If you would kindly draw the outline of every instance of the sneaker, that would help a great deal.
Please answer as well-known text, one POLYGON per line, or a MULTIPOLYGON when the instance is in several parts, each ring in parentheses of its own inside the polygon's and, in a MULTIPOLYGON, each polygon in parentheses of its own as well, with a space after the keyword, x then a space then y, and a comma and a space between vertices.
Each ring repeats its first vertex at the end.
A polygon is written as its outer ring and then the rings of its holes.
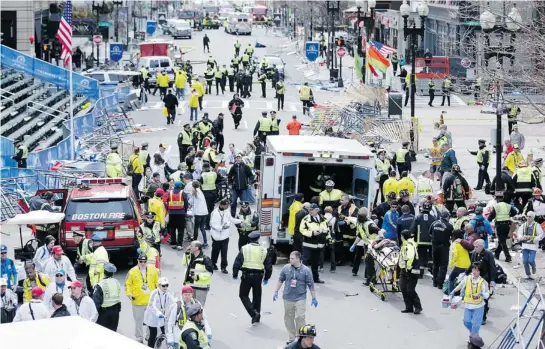
POLYGON ((180 251, 184 250, 183 249, 183 247, 181 246, 177 246, 177 250, 180 251))
POLYGON ((226 268, 222 268, 221 272, 224 274, 228 274, 228 272, 226 268))
POLYGON ((400 311, 402 312, 400 313, 404 313, 404 314, 408 313, 412 313, 414 311, 410 309, 404 309, 400 311))
POLYGON ((205 243, 201 246, 204 248, 208 248, 210 246, 206 243, 205 243))
POLYGON ((171 247, 172 249, 176 249, 180 246, 173 245, 171 247))
POLYGON ((416 315, 420 314, 423 310, 424 309, 419 308, 414 310, 414 314, 416 315))
POLYGON ((214 264, 213 266, 213 270, 219 270, 217 266, 217 265, 214 264))
POLYGON ((532 274, 536 274, 537 271, 536 266, 532 266, 531 268, 532 270, 532 274))
POLYGON ((530 281, 534 281, 535 280, 532 276, 528 275, 526 276, 526 280, 530 281))

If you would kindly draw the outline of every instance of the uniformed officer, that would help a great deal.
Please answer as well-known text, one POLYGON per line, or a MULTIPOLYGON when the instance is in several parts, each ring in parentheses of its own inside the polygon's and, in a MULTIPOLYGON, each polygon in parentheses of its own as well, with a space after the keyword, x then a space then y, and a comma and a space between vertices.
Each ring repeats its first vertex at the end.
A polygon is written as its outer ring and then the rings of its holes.
POLYGON ((121 177, 123 176, 122 161, 121 157, 118 153, 118 145, 112 145, 111 150, 106 159, 106 173, 107 177, 112 178, 121 177))
POLYGON ((244 69, 247 69, 250 61, 250 57, 247 53, 244 53, 243 57, 242 55, 242 64, 244 69))
POLYGON ((443 289, 445 279, 449 260, 449 250, 451 237, 453 233, 453 226, 449 223, 450 213, 446 211, 443 211, 439 220, 433 222, 430 227, 430 232, 432 243, 432 249, 433 267, 432 271, 433 279, 433 285, 439 289, 443 289))
POLYGON ((270 112, 271 120, 271 128, 270 135, 279 135, 279 125, 281 121, 281 119, 277 119, 276 116, 276 110, 275 112, 274 110, 270 112))
POLYGON ((432 102, 433 104, 435 89, 435 84, 433 80, 434 79, 430 79, 429 84, 428 82, 429 92, 429 101, 428 105, 432 107, 433 107, 432 102))
POLYGON ((366 253, 370 242, 372 242, 378 235, 379 229, 375 222, 369 218, 367 207, 362 207, 357 212, 357 224, 356 228, 357 236, 350 249, 351 252, 356 252, 355 259, 354 259, 352 272, 355 277, 358 273, 361 259, 365 254, 365 281, 364 283, 367 287, 371 282, 375 282, 376 275, 375 270, 374 260, 370 255, 366 253))
POLYGON ((243 86, 243 90, 242 97, 245 98, 249 98, 251 97, 252 85, 252 80, 253 72, 250 70, 245 70, 242 77, 243 86))
POLYGON ((209 56, 209 59, 207 61, 207 66, 208 66, 213 69, 217 67, 217 64, 215 59, 211 56, 209 56))
POLYGON ((420 314, 422 311, 422 306, 418 295, 415 290, 418 280, 420 272, 418 268, 418 260, 419 256, 417 250, 416 244, 409 230, 403 230, 401 234, 402 243, 398 265, 401 270, 399 284, 405 305, 405 309, 400 312, 405 313, 409 313, 420 314))
POLYGON ((235 73, 237 69, 236 69, 234 64, 232 64, 227 70, 227 77, 229 85, 229 90, 230 92, 234 92, 235 82, 235 73))
POLYGON ((282 78, 280 78, 280 80, 276 83, 275 87, 276 93, 276 97, 278 100, 278 111, 280 111, 280 109, 284 110, 284 102, 285 86, 284 82, 282 78))
POLYGON ((223 71, 218 67, 219 68, 216 68, 214 75, 215 75, 216 91, 216 95, 219 95, 219 92, 221 88, 222 94, 225 92, 223 83, 224 75, 223 71))
POLYGON ((315 283, 323 284, 325 282, 320 279, 318 270, 321 252, 324 247, 326 242, 331 239, 330 232, 326 219, 319 212, 319 206, 313 203, 308 214, 303 218, 300 224, 300 232, 303 237, 303 246, 304 264, 311 267, 313 278, 315 283))
POLYGON ((143 67, 140 69, 142 81, 143 83, 144 91, 151 94, 151 92, 149 84, 149 73, 147 68, 145 67, 143 67))
POLYGON ((188 149, 193 143, 193 136, 191 130, 191 125, 188 123, 183 125, 183 130, 179 133, 177 141, 179 149, 180 164, 181 163, 182 163, 187 155, 188 153, 188 149))
POLYGON ((416 243, 418 251, 419 261, 418 266, 421 279, 424 276, 425 268, 430 268, 432 260, 432 239, 430 233, 430 226, 437 218, 430 214, 431 209, 432 211, 433 204, 429 201, 424 202, 420 214, 415 219, 410 229, 411 236, 416 236, 416 243))
POLYGON ((344 193, 338 189, 334 189, 335 182, 331 180, 327 180, 325 184, 325 189, 319 195, 319 203, 321 207, 330 206, 335 209, 339 206, 341 198, 344 193))
POLYGON ((255 126, 253 135, 255 136, 259 136, 260 140, 264 143, 265 143, 267 134, 270 134, 271 130, 272 123, 271 119, 267 118, 267 112, 263 110, 261 119, 257 122, 256 126, 255 126))
POLYGON ((186 312, 189 319, 182 328, 180 340, 180 348, 185 349, 209 349, 209 339, 204 329, 203 318, 203 309, 200 303, 196 303, 188 306, 186 312))
POLYGON ((251 57, 252 57, 254 52, 254 48, 251 43, 248 43, 248 45, 245 50, 245 54, 246 54, 251 57))
POLYGON ((121 310, 121 302, 120 298, 121 294, 121 285, 113 276, 117 270, 114 264, 108 263, 104 265, 104 278, 95 286, 92 297, 99 314, 96 323, 115 332, 117 331, 119 320, 119 314, 121 310))
POLYGON ((406 141, 402 143, 402 147, 395 153, 393 159, 392 159, 394 164, 396 164, 398 172, 400 174, 404 171, 410 172, 411 170, 411 165, 410 154, 408 149, 409 145, 409 141, 406 141))
POLYGON ((451 81, 449 77, 447 76, 446 76, 443 81, 442 84, 442 91, 443 95, 442 102, 441 106, 444 106, 445 101, 445 97, 448 101, 448 106, 450 106, 450 97, 451 85, 451 81))
POLYGON ((311 88, 308 86, 308 82, 305 82, 303 86, 300 88, 299 93, 300 100, 302 101, 303 107, 303 114, 305 115, 310 109, 310 102, 313 95, 311 88))
POLYGON ((92 253, 92 241, 85 238, 85 232, 81 231, 72 231, 73 239, 76 244, 76 249, 77 253, 76 260, 79 262, 74 265, 76 271, 80 272, 84 269, 88 269, 83 262, 79 264, 80 257, 84 257, 87 255, 92 253))
POLYGON ((17 161, 17 167, 20 168, 27 168, 28 148, 22 142, 18 142, 16 146, 17 146, 17 154, 11 158, 14 160, 17 161))
POLYGON ((82 256, 81 255, 78 261, 80 263, 84 263, 89 266, 89 272, 86 280, 87 288, 91 295, 94 286, 104 278, 104 265, 109 263, 109 258, 108 254, 106 250, 102 244, 103 239, 97 231, 91 236, 93 252, 82 256))
POLYGON ((508 130, 510 135, 512 131, 513 130, 513 126, 517 124, 517 118, 521 111, 520 107, 517 105, 512 105, 510 109, 507 117, 508 119, 508 130))
POLYGON ((490 211, 488 219, 490 222, 495 219, 495 227, 498 240, 498 246, 495 251, 495 258, 499 259, 501 252, 504 251, 506 263, 511 261, 511 256, 506 242, 510 231, 511 223, 511 218, 519 212, 508 202, 509 198, 498 194, 496 197, 496 203, 490 211))
POLYGON ((261 86, 262 94, 261 98, 266 98, 266 84, 267 76, 264 70, 262 70, 260 76, 259 74, 258 80, 261 86))
POLYGON ((239 296, 246 310, 252 319, 252 324, 260 321, 262 287, 261 283, 266 286, 272 274, 272 263, 267 249, 259 244, 260 232, 254 231, 248 235, 250 242, 242 247, 233 264, 233 279, 237 281, 239 269, 242 273, 241 282, 239 292, 239 296), (249 293, 252 289, 252 300, 250 302, 249 293))
POLYGON ((237 40, 234 45, 235 49, 235 56, 238 56, 240 53, 240 49, 241 45, 239 41, 237 40))
POLYGON ((477 157, 476 159, 479 167, 478 176, 478 183, 474 190, 481 190, 485 181, 489 186, 491 182, 489 175, 487 171, 490 161, 490 149, 486 145, 486 141, 481 138, 478 142, 479 146, 479 150, 477 153, 477 157))
MULTIPOLYGON (((380 192, 381 202, 385 202, 385 193, 382 189, 385 182, 389 179, 389 175, 391 166, 390 161, 386 158, 386 149, 380 149, 377 153, 377 157, 375 161, 375 165, 377 173, 377 175, 374 180, 379 183, 379 188, 380 192)), ((379 196, 377 194, 375 201, 375 206, 379 196)), ((395 178, 395 171, 393 178, 397 181, 395 178)))
POLYGON ((519 165, 513 177, 513 180, 515 184, 515 196, 519 199, 515 201, 520 212, 522 212, 523 208, 532 197, 533 188, 536 187, 537 181, 535 177, 531 167, 529 167, 525 161, 520 161, 518 165, 519 165))
POLYGON ((149 154, 148 148, 149 144, 148 142, 143 142, 141 146, 141 149, 139 155, 140 158, 140 162, 143 166, 145 171, 148 168, 150 168, 150 164, 151 158, 149 154))
MULTIPOLYGON (((202 167, 203 171, 200 179, 201 185, 201 189, 204 195, 208 211, 210 213, 214 210, 214 206, 217 198, 217 189, 216 184, 219 178, 216 172, 211 171, 211 166, 209 163, 205 162, 202 167)), ((209 227, 210 221, 210 214, 208 214, 206 221, 206 226, 209 227)))
POLYGON ((238 245, 239 250, 245 245, 250 242, 249 235, 252 232, 258 229, 259 221, 259 217, 257 212, 252 213, 249 203, 250 202, 244 201, 240 203, 241 207, 239 212, 236 218, 242 221, 242 223, 236 225, 239 234, 238 245))
POLYGON ((204 73, 204 75, 206 82, 206 86, 205 93, 207 94, 211 94, 212 86, 213 81, 215 76, 215 71, 209 66, 204 73))

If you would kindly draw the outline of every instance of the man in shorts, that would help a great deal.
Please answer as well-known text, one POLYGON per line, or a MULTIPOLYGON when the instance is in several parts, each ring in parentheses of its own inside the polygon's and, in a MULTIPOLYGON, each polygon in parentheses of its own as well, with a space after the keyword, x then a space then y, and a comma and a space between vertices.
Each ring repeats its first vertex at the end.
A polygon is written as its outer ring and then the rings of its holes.
POLYGON ((432 174, 432 178, 436 176, 436 172, 438 175, 438 180, 440 180, 441 176, 440 171, 442 154, 441 153, 441 148, 439 144, 438 143, 437 137, 433 137, 432 141, 432 145, 429 150, 429 157, 431 162, 430 165, 430 173, 432 174))

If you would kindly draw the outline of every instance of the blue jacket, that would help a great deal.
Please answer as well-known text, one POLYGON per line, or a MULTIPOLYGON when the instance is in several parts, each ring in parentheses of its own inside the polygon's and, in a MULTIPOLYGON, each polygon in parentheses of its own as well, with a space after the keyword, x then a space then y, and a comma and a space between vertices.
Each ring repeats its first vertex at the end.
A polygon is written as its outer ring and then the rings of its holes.
POLYGON ((447 172, 451 170, 453 165, 457 164, 457 160, 455 152, 453 149, 449 149, 448 151, 444 153, 441 163, 441 169, 445 172, 447 172))
POLYGON ((492 235, 493 234, 493 230, 489 221, 485 219, 482 215, 476 215, 470 222, 471 225, 475 228, 475 232, 479 234, 476 227, 478 222, 482 221, 484 223, 484 227, 486 234, 483 238, 485 242, 485 248, 488 249, 488 235, 492 235))
POLYGON ((383 222, 382 227, 386 232, 384 235, 385 239, 397 240, 397 224, 399 216, 399 214, 397 211, 393 212, 389 211, 385 214, 383 222))
MULTIPOLYGON (((184 202, 184 209, 170 209, 169 207, 168 213, 171 214, 185 215, 187 206, 189 203, 187 196, 185 192, 183 192, 181 188, 175 188, 171 191, 175 194, 177 194, 182 191, 182 195, 184 202)), ((170 193, 169 195, 169 201, 170 199, 170 193)))
POLYGON ((6 278, 8 283, 7 287, 10 288, 17 284, 17 270, 14 263, 12 259, 7 258, 6 260, 2 260, 1 263, 1 272, 0 270, 1 277, 6 278))

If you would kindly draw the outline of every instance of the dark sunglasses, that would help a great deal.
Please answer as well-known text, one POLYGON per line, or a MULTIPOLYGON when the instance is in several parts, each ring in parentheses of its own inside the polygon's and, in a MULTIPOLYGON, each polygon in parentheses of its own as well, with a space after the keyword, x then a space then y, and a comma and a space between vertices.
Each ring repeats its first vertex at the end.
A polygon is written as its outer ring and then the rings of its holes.
POLYGON ((161 287, 167 287, 170 285, 168 284, 164 284, 166 285, 161 285, 161 287))
POLYGON ((56 277, 62 277, 65 275, 63 274, 55 274, 56 277))
POLYGON ((147 263, 147 261, 145 260, 140 260, 137 262, 142 263, 147 263))

